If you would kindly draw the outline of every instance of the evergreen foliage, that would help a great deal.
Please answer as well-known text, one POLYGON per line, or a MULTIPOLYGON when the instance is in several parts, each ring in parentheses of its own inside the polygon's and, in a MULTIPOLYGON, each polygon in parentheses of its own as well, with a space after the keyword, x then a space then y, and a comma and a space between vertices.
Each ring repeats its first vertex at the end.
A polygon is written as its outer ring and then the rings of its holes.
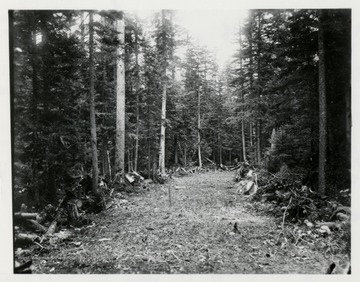
MULTIPOLYGON (((151 29, 133 14, 125 12, 126 152, 126 171, 135 168, 145 176, 152 177, 158 166, 161 116, 162 83, 167 84, 165 167, 198 165, 198 137, 197 110, 200 110, 200 145, 203 162, 210 160, 218 164, 229 164, 245 159, 276 172, 283 163, 310 176, 317 173, 319 148, 318 74, 319 70, 318 36, 319 10, 252 10, 240 28, 239 49, 231 63, 221 69, 217 64, 213 54, 204 47, 197 44, 172 22, 174 10, 154 15, 151 29), (177 46, 185 49, 184 57, 176 57, 177 46), (246 156, 242 155, 242 129, 244 134, 246 156)), ((57 200, 57 193, 74 186, 79 175, 91 175, 90 100, 88 11, 38 11, 13 11, 13 66, 14 74, 12 98, 13 102, 13 171, 15 192, 26 187, 34 204, 40 205, 57 200)), ((327 193, 331 194, 350 187, 351 91, 351 10, 327 10, 324 23, 327 105, 328 110, 327 193)), ((114 24, 117 11, 94 11, 95 106, 98 144, 100 177, 111 181, 115 154, 116 68, 115 51, 118 46, 114 24)))

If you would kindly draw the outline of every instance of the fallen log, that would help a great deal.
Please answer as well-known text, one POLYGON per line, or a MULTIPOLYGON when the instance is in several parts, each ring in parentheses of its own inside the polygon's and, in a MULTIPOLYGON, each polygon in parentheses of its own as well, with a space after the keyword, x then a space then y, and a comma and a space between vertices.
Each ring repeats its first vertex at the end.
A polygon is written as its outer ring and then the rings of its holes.
POLYGON ((135 182, 135 178, 129 173, 127 173, 126 175, 125 173, 125 179, 130 183, 128 184, 133 184, 135 182))
POLYGON ((30 268, 32 264, 32 262, 31 260, 27 262, 23 264, 22 264, 17 261, 15 261, 14 272, 16 274, 31 274, 32 272, 30 268))
POLYGON ((31 230, 36 232, 37 231, 43 234, 45 234, 47 232, 47 228, 45 227, 35 220, 32 219, 28 219, 26 222, 29 229, 31 229, 31 230))
POLYGON ((272 201, 277 199, 277 195, 274 193, 266 193, 262 195, 261 196, 263 200, 272 201))
POLYGON ((53 220, 53 221, 46 232, 45 235, 46 236, 52 235, 54 232, 55 234, 55 232, 57 225, 57 219, 53 220))
POLYGON ((49 204, 37 215, 36 220, 38 223, 43 224, 48 221, 52 221, 54 219, 55 215, 55 207, 50 204, 49 204))
POLYGON ((258 187, 255 182, 251 181, 249 181, 246 186, 243 193, 245 193, 243 194, 247 196, 245 197, 249 197, 257 193, 258 187))
POLYGON ((34 241, 40 239, 38 235, 33 234, 29 234, 22 233, 15 235, 15 245, 18 246, 24 246, 28 245, 33 244, 34 241))
POLYGON ((238 169, 242 166, 240 165, 242 164, 238 165, 230 169, 230 171, 233 171, 238 169))
POLYGON ((351 215, 351 208, 346 206, 341 206, 337 208, 330 217, 330 220, 334 220, 334 218, 338 215, 336 214, 341 213, 346 215, 350 217, 351 215))
POLYGON ((316 226, 322 228, 320 227, 325 226, 327 227, 331 230, 338 229, 340 228, 340 224, 335 222, 320 222, 316 223, 316 226))
POLYGON ((208 160, 211 164, 216 165, 216 163, 212 161, 208 158, 205 159, 208 160))
POLYGON ((47 230, 45 234, 45 236, 48 236, 53 234, 56 230, 57 225, 60 218, 61 218, 62 208, 66 203, 68 200, 68 196, 65 196, 59 203, 55 211, 56 213, 56 215, 54 219, 47 230))
POLYGON ((38 215, 37 213, 31 213, 19 212, 15 212, 14 215, 15 218, 20 219, 31 219, 36 220, 38 215))

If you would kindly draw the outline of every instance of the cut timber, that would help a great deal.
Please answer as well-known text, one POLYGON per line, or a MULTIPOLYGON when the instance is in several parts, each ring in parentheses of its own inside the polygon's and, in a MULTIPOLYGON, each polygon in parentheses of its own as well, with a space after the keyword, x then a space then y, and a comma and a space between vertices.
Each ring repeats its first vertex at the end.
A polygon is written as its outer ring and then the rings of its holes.
POLYGON ((246 196, 249 197, 253 195, 257 193, 258 187, 255 182, 251 181, 249 181, 246 186, 245 191, 244 189, 244 194, 248 195, 246 196))
POLYGON ((58 221, 61 217, 62 209, 62 207, 67 200, 67 197, 64 197, 59 203, 56 209, 57 214, 56 214, 55 218, 52 222, 47 231, 45 234, 45 236, 48 236, 53 234, 56 230, 57 225, 58 221))
POLYGON ((351 216, 351 208, 346 206, 341 206, 337 208, 330 217, 330 220, 333 220, 336 216, 339 213, 346 214, 344 215, 351 216))
POLYGON ((263 201, 267 200, 268 201, 272 201, 277 199, 277 195, 274 193, 267 193, 262 195, 261 196, 263 201))
POLYGON ((65 240, 71 238, 69 237, 73 236, 73 233, 71 231, 67 230, 61 230, 60 232, 52 234, 55 236, 55 237, 61 240, 65 240))
POLYGON ((18 246, 24 246, 32 244, 35 240, 39 240, 39 236, 38 236, 34 234, 28 234, 20 233, 15 236, 15 245, 18 246))
POLYGON ((36 219, 38 215, 37 213, 29 213, 17 212, 14 214, 15 218, 28 219, 32 219, 36 220, 36 219))
POLYGON ((144 181, 144 177, 140 175, 140 174, 135 171, 130 172, 133 174, 138 181, 144 181))
POLYGON ((216 163, 215 163, 208 158, 205 159, 208 160, 211 164, 216 165, 216 163))
POLYGON ((133 184, 135 182, 135 178, 130 174, 128 172, 125 176, 126 180, 131 184, 133 184))
POLYGON ((28 221, 27 219, 27 223, 30 229, 32 229, 34 231, 38 231, 42 233, 43 234, 45 234, 47 232, 47 228, 46 228, 38 222, 32 219, 29 219, 28 221))
POLYGON ((51 235, 55 232, 57 225, 57 220, 55 219, 51 224, 48 229, 46 233, 45 232, 45 236, 47 236, 51 235))
POLYGON ((32 272, 30 268, 31 264, 32 266, 32 262, 31 260, 27 262, 23 264, 22 264, 17 261, 15 261, 14 272, 16 274, 31 274, 32 272))
POLYGON ((339 223, 331 222, 320 222, 316 224, 317 226, 321 228, 321 227, 325 226, 329 228, 331 230, 338 229, 340 228, 340 224, 339 223))

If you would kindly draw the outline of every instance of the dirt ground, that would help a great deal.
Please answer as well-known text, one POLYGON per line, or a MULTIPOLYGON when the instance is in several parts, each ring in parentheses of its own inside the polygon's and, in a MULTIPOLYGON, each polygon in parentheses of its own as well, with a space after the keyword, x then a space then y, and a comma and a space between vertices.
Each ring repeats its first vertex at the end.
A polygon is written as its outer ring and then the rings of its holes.
POLYGON ((235 192, 232 172, 209 172, 174 179, 164 185, 153 185, 150 189, 131 195, 118 194, 111 208, 94 216, 92 225, 75 230, 76 235, 70 239, 53 245, 32 256, 35 273, 140 273, 144 274, 155 273, 221 273, 226 274, 239 273, 243 274, 258 273, 279 274, 283 273, 324 274, 331 261, 329 257, 309 244, 290 244, 281 234, 281 220, 259 212, 254 207, 254 203, 248 201, 235 192), (171 206, 169 199, 169 189, 171 196, 171 206), (234 229, 235 222, 238 228, 234 229))

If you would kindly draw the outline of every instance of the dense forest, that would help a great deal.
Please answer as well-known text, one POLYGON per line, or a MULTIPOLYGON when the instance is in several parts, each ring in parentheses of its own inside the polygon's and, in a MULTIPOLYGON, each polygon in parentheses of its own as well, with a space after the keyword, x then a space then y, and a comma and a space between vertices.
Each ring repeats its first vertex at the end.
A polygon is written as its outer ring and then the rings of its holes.
MULTIPOLYGON (((287 172, 289 194, 273 193, 272 197, 283 198, 283 230, 286 213, 295 208, 299 219, 299 208, 304 202, 294 202, 302 197, 314 206, 313 193, 333 207, 335 202, 350 207, 351 177, 351 9, 295 10, 248 10, 247 16, 239 21, 237 31, 230 40, 236 40, 237 50, 225 65, 220 65, 214 52, 194 39, 177 19, 175 10, 154 11, 150 20, 140 17, 136 12, 101 10, 23 10, 9 11, 12 145, 13 212, 27 212, 32 224, 45 234, 53 233, 60 218, 59 209, 66 201, 70 224, 78 226, 79 211, 88 203, 95 212, 110 208, 105 199, 117 191, 131 192, 135 182, 164 184, 176 174, 182 174, 237 170, 240 180, 246 167, 259 172, 252 185, 264 190, 274 181, 280 183, 277 173, 287 172), (38 224, 40 210, 52 214, 52 221, 45 227, 38 224), (268 179, 260 179, 266 171, 268 179)), ((171 206, 171 193, 169 188, 169 200, 171 206)), ((233 233, 237 233, 236 223, 233 233)))
POLYGON ((57 201, 57 191, 74 186, 78 175, 93 178, 93 190, 98 191, 99 178, 109 182, 119 173, 135 170, 150 178, 159 170, 162 174, 176 167, 199 166, 212 162, 219 165, 247 161, 275 173, 284 163, 290 168, 307 175, 305 181, 318 188, 322 194, 334 195, 350 186, 351 94, 351 10, 252 10, 239 27, 237 37, 239 48, 232 61, 222 68, 217 65, 214 55, 204 47, 197 45, 187 33, 173 21, 174 11, 164 10, 155 14, 150 28, 134 14, 111 11, 12 11, 12 72, 13 175, 15 189, 26 189, 36 205, 57 201), (176 49, 183 49, 182 56, 177 55, 176 49))

